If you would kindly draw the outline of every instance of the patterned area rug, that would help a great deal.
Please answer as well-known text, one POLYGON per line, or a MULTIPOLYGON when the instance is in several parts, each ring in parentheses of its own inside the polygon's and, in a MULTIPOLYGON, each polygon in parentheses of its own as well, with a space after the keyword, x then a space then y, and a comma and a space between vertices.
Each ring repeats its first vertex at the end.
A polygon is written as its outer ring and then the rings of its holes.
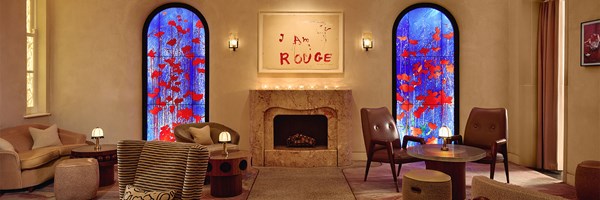
MULTIPOLYGON (((353 166, 343 170, 345 176, 357 200, 367 200, 371 199, 384 200, 391 200, 402 199, 402 194, 395 191, 395 185, 393 181, 389 164, 372 163, 366 183, 363 181, 366 162, 355 162, 353 166)), ((574 187, 561 182, 561 181, 524 167, 510 163, 509 166, 509 172, 511 184, 513 184, 569 199, 576 199, 576 196, 574 187)), ((467 163, 466 168, 466 189, 467 199, 471 198, 470 194, 471 182, 473 176, 479 175, 489 177, 489 165, 476 163, 467 163)), ((401 184, 401 179, 404 174, 413 169, 425 169, 425 162, 416 162, 418 163, 403 164, 399 179, 400 191, 402 191, 401 184)), ((501 182, 506 182, 503 164, 497 164, 495 174, 495 180, 501 182)))
MULTIPOLYGON (((402 194, 395 191, 389 164, 374 163, 370 170, 368 180, 363 182, 365 161, 355 161, 353 165, 344 169, 334 168, 252 168, 243 176, 243 193, 235 197, 227 198, 217 198, 210 196, 210 184, 203 187, 203 199, 218 199, 233 200, 256 199, 357 199, 361 200, 376 199, 389 200, 402 199, 402 194)), ((513 164, 509 164, 511 183, 517 185, 570 199, 576 199, 575 188, 560 181, 530 169, 513 164)), ((50 181, 37 187, 37 189, 30 193, 24 190, 10 191, 2 191, 5 193, 0 195, 0 200, 27 199, 54 199, 53 183, 50 181)), ((478 175, 489 176, 489 165, 474 163, 467 163, 466 183, 467 187, 467 198, 470 198, 471 177, 478 175)), ((113 185, 99 188, 97 199, 118 199, 118 183, 113 185)), ((403 165, 400 178, 405 173, 413 169, 425 169, 424 161, 403 165)), ((495 181, 506 182, 503 165, 497 164, 495 181)))
POLYGON ((251 191, 248 199, 253 200, 297 200, 314 199, 343 200, 354 199, 352 192, 346 181, 341 169, 334 167, 302 168, 289 168, 267 167, 260 167, 260 174, 257 178, 256 182, 251 191))
MULTIPOLYGON (((30 193, 25 190, 3 191, 6 193, 0 195, 0 200, 11 200, 30 199, 51 200, 55 199, 54 191, 53 186, 53 181, 49 181, 45 183, 38 186, 34 191, 30 193)), ((228 198, 217 198, 210 195, 210 185, 203 186, 202 199, 217 199, 228 200, 247 199, 253 184, 259 172, 257 168, 249 168, 243 177, 242 188, 243 189, 242 194, 234 197, 228 198)), ((114 200, 119 199, 119 188, 117 183, 109 186, 100 187, 97 194, 96 199, 101 200, 114 200)), ((115 170, 115 180, 117 180, 117 173, 115 170)))

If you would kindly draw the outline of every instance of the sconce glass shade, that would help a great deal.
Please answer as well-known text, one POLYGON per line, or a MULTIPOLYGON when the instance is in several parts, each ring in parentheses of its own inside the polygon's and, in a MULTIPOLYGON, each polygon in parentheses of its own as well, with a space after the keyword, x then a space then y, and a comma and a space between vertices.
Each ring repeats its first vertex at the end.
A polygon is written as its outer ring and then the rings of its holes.
POLYGON ((104 130, 98 127, 94 128, 92 131, 91 138, 104 138, 103 131, 104 130))
POLYGON ((445 126, 442 126, 439 131, 439 137, 446 138, 450 137, 451 135, 451 133, 449 132, 451 132, 449 128, 445 126))
POLYGON ((225 132, 221 132, 219 136, 219 142, 230 142, 231 140, 231 136, 229 132, 223 131, 225 132))
POLYGON ((370 33, 363 33, 362 40, 362 47, 367 51, 371 48, 373 48, 373 42, 372 33, 368 32, 370 33))
POLYGON ((234 52, 238 47, 239 45, 239 40, 237 34, 238 33, 230 33, 229 35, 229 39, 228 44, 229 48, 233 49, 234 52))

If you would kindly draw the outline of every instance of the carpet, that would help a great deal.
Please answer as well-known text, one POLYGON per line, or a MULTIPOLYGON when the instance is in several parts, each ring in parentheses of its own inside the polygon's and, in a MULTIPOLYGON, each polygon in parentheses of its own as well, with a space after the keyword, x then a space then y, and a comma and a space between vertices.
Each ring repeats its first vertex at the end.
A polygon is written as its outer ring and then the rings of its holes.
MULTIPOLYGON (((51 200, 55 199, 54 191, 53 186, 53 181, 51 180, 49 181, 37 186, 35 190, 31 193, 25 190, 2 191, 6 193, 0 195, 0 200, 36 199, 45 200, 51 200)), ((210 195, 210 185, 203 185, 202 199, 206 199, 211 200, 211 199, 230 200, 247 199, 253 184, 259 172, 259 170, 255 168, 249 168, 243 176, 242 187, 243 190, 241 194, 237 196, 229 198, 217 198, 210 195)), ((114 200, 119 199, 119 187, 117 182, 115 184, 99 188, 98 192, 95 199, 100 200, 114 200)), ((118 180, 116 171, 117 167, 115 167, 115 180, 118 180)))
MULTIPOLYGON (((402 199, 402 194, 395 191, 395 185, 391 176, 391 170, 388 164, 372 163, 367 181, 363 181, 366 162, 361 162, 355 161, 352 167, 346 168, 343 171, 356 199, 361 200, 377 199, 380 200, 391 200, 402 199)), ((576 199, 576 193, 574 187, 564 183, 561 181, 524 167, 510 163, 509 166, 510 172, 509 172, 511 184, 513 184, 569 199, 576 199)), ((466 189, 467 199, 471 198, 470 191, 472 177, 479 175, 489 177, 489 164, 466 163, 466 189)), ((415 169, 425 169, 425 162, 417 162, 415 163, 403 164, 399 178, 400 192, 401 186, 402 176, 409 171, 415 169)), ((494 180, 501 182, 506 182, 503 164, 497 164, 495 174, 494 180)))
POLYGON ((323 199, 334 200, 338 199, 342 200, 355 199, 353 194, 345 179, 342 169, 333 167, 305 168, 280 168, 262 167, 253 187, 250 193, 249 200, 264 200, 275 199, 279 200, 298 199, 323 199))

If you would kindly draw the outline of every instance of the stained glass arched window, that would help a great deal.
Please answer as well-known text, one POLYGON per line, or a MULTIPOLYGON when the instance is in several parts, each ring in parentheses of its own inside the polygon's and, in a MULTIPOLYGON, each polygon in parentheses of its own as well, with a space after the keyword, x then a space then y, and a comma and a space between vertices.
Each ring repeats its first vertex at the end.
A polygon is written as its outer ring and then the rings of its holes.
POLYGON ((440 127, 445 126, 451 130, 451 134, 458 134, 458 88, 458 27, 452 15, 444 8, 434 4, 424 3, 411 6, 401 12, 393 27, 393 51, 394 55, 393 66, 393 110, 398 129, 400 135, 410 135, 422 137, 429 143, 441 143, 438 134, 440 127))
POLYGON ((163 5, 152 12, 147 19, 144 25, 143 36, 143 113, 143 140, 154 140, 175 141, 173 130, 178 124, 203 122, 207 121, 208 113, 208 57, 208 29, 206 21, 198 10, 188 5, 176 3, 163 5))

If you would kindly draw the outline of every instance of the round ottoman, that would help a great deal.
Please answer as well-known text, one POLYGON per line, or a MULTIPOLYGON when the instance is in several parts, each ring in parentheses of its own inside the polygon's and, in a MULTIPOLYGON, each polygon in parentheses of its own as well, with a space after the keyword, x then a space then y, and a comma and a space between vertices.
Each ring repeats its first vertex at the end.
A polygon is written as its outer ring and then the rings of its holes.
POLYGON ((587 160, 582 162, 578 165, 576 169, 575 180, 575 187, 578 199, 593 200, 600 200, 600 161, 587 160))
POLYGON ((434 199, 438 200, 447 199, 449 200, 452 199, 452 188, 451 177, 443 172, 432 170, 412 170, 407 173, 403 176, 402 185, 402 198, 410 200, 425 200, 434 199))
POLYGON ((56 167, 54 181, 54 189, 56 200, 67 199, 91 199, 95 198, 99 184, 99 169, 97 160, 92 158, 80 158, 78 159, 68 159, 60 162, 56 167))

